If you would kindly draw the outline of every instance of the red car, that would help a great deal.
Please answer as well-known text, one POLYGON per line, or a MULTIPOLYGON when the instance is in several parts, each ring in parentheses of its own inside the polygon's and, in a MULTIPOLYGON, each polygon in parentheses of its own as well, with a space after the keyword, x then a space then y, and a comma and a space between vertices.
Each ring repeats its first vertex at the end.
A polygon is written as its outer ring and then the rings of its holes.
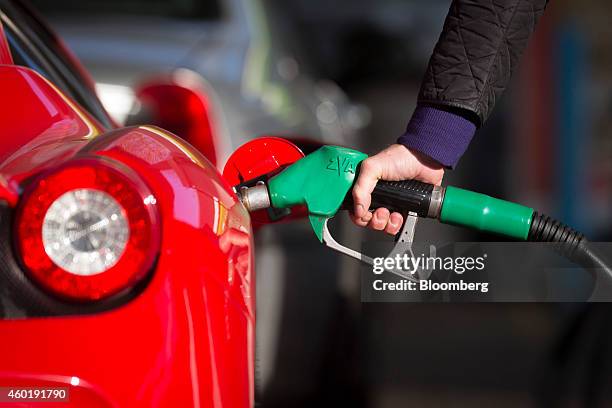
POLYGON ((0 237, 0 401, 29 404, 24 398, 41 398, 40 389, 65 390, 69 406, 96 407, 212 406, 243 407, 254 405, 254 277, 252 271, 252 236, 250 218, 229 184, 199 152, 172 134, 152 126, 114 128, 83 70, 33 12, 19 2, 0 0, 0 237))

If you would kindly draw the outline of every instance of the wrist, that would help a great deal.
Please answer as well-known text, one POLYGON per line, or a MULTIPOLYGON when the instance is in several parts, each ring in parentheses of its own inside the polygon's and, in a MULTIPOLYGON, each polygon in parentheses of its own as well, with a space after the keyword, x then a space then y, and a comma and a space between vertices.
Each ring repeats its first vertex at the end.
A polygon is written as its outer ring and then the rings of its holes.
POLYGON ((444 169, 445 167, 444 165, 424 153, 419 151, 420 150, 413 149, 401 143, 397 143, 397 145, 404 149, 412 156, 421 164, 429 168, 434 169, 444 169))

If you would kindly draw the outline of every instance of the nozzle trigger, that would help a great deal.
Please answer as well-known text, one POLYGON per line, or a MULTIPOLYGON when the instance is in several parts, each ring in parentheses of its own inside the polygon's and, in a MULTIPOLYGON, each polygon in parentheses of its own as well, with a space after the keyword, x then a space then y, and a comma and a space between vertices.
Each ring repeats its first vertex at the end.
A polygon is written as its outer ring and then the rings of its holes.
MULTIPOLYGON (((320 240, 329 248, 370 265, 374 264, 373 258, 345 246, 337 242, 333 237, 328 227, 328 222, 331 218, 318 217, 317 223, 320 222, 321 230, 322 234, 320 240)), ((410 212, 407 216, 401 231, 398 235, 398 239, 394 247, 387 257, 395 257, 396 254, 403 255, 407 253, 412 256, 412 247, 416 224, 418 220, 418 216, 414 213, 410 212)), ((385 268, 386 271, 394 274, 408 280, 415 282, 419 280, 415 275, 420 276, 421 271, 419 270, 414 273, 394 268, 389 269, 385 268)), ((314 224, 313 218, 311 215, 311 221, 316 234, 317 230, 314 224)))

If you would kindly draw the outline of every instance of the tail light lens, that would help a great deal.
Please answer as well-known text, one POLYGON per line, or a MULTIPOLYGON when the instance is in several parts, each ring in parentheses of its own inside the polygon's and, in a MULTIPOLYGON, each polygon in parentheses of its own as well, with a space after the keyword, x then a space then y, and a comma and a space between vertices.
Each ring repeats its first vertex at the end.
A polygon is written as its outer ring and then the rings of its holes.
POLYGON ((32 278, 45 289, 63 298, 83 301, 103 299, 131 288, 145 277, 154 262, 159 246, 159 224, 157 219, 156 200, 145 185, 127 169, 119 169, 101 160, 76 161, 38 180, 26 191, 17 215, 17 247, 23 263, 32 278))

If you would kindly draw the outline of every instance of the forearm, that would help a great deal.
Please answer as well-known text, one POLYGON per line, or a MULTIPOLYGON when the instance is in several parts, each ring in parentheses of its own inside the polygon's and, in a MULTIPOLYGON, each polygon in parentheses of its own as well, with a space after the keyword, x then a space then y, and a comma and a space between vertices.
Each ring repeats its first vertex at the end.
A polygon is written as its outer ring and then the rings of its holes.
POLYGON ((485 122, 498 99, 505 89, 533 32, 548 0, 453 0, 442 33, 436 45, 424 77, 418 99, 418 105, 405 133, 398 141, 410 148, 426 154, 447 167, 454 167, 467 148, 477 128, 485 122))

